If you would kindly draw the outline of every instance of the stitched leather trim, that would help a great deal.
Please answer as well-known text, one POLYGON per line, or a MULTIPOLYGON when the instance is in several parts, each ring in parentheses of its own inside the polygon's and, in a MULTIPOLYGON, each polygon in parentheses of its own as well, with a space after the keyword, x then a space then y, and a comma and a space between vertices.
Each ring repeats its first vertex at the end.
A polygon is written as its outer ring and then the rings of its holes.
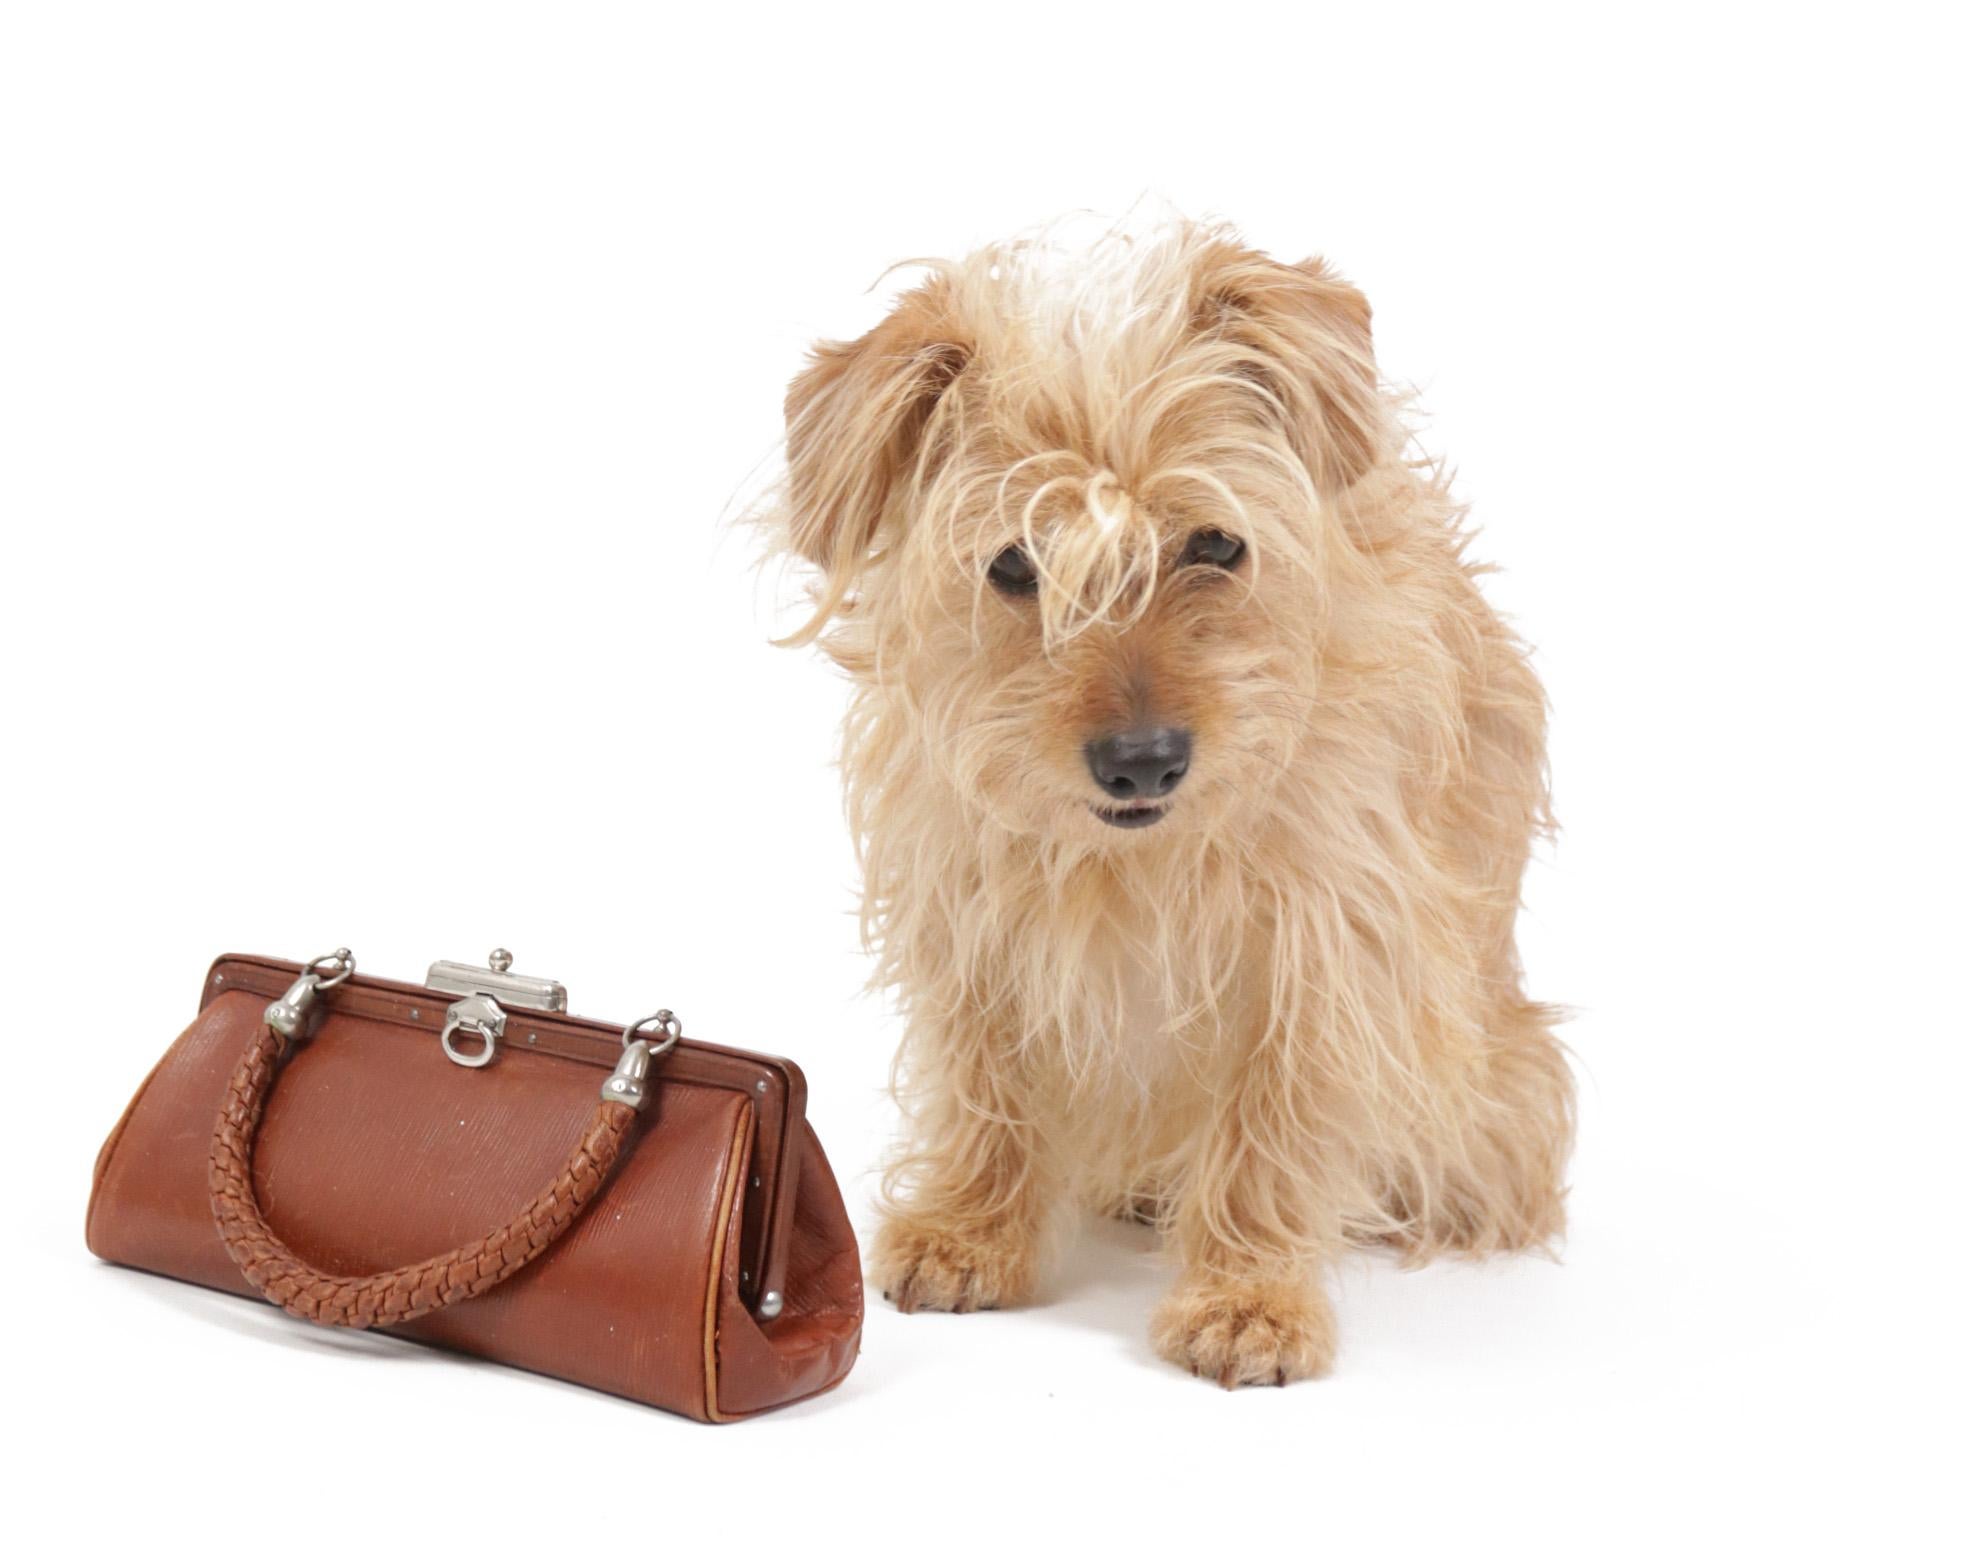
POLYGON ((704 1337, 706 1410, 710 1421, 720 1423, 736 1419, 719 1410, 717 1399, 717 1314, 730 1222, 737 1185, 743 1170, 742 1158, 753 1113, 748 1104, 740 1112, 733 1138, 726 1180, 714 1230, 711 1264, 706 1293, 704 1337))

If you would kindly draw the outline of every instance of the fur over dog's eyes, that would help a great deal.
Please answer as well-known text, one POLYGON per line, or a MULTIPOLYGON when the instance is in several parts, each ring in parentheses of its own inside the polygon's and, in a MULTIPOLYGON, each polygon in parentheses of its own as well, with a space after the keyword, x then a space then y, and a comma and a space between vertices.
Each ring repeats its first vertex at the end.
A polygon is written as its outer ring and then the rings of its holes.
POLYGON ((1230 570, 1236 567, 1246 550, 1244 542, 1216 529, 1206 529, 1197 532, 1188 539, 1181 560, 1186 565, 1208 565, 1230 570))
POLYGON ((988 578, 993 587, 1008 595, 1027 596, 1035 594, 1038 588, 1038 576, 1030 558, 1020 546, 1014 544, 1002 550, 992 561, 988 569, 988 578))

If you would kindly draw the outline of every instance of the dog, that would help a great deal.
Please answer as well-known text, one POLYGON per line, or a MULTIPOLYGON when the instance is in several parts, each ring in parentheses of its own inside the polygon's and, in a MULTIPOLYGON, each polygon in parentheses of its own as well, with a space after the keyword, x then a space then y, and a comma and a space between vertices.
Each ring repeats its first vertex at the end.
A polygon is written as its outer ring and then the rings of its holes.
POLYGON ((1546 1246, 1561 1232, 1574 1090, 1550 1009, 1527 998, 1513 932, 1531 840, 1548 828, 1544 698, 1523 645, 1483 600, 1447 479, 1413 452, 1399 395, 1379 382, 1367 299, 1320 261, 1278 263, 1218 225, 1185 221, 1072 246, 1051 232, 937 264, 859 341, 819 344, 787 393, 786 473, 772 516, 774 544, 811 573, 806 619, 784 642, 816 642, 853 682, 841 760, 865 880, 861 926, 907 1023, 895 1077, 908 1135, 885 1172, 872 1273, 900 1310, 977 1311, 1034 1299, 1064 1203, 1154 1224, 1180 1267, 1150 1326, 1161 1355, 1220 1385, 1279 1384, 1329 1370, 1338 1336, 1322 1283, 1328 1262, 1357 1245, 1389 1245, 1406 1261, 1546 1246))

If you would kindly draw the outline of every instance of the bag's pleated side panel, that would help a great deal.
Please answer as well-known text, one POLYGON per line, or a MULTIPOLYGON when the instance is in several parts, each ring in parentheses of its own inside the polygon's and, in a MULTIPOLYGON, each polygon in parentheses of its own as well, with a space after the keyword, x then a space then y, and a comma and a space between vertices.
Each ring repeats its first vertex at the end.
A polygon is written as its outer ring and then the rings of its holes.
MULTIPOLYGON (((713 1419, 735 1419, 815 1394, 843 1380, 858 1354, 864 1299, 858 1246, 825 1154, 809 1123, 804 1129, 800 1176, 789 1248, 785 1305, 778 1318, 760 1323, 733 1295, 719 1301, 716 1330, 718 1384, 713 1419)), ((727 1268, 734 1280, 737 1247, 731 1243, 727 1268)))

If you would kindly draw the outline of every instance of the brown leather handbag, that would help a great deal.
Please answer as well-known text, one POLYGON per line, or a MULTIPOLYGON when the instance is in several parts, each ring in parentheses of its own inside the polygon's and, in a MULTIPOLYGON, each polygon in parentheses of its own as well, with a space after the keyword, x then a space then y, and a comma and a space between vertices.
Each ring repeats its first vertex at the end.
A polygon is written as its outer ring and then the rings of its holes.
POLYGON ((348 950, 308 964, 226 955, 209 970, 199 1015, 149 1075, 100 1151, 88 1213, 87 1245, 103 1259, 270 1302, 320 1324, 379 1329, 460 1349, 710 1421, 732 1421, 822 1392, 844 1378, 857 1354, 863 1306, 858 1250, 825 1155, 805 1118, 805 1080, 793 1063, 684 1039, 668 1012, 624 1028, 568 1016, 558 983, 511 974, 503 950, 484 968, 440 963, 422 988, 353 974, 348 950))

